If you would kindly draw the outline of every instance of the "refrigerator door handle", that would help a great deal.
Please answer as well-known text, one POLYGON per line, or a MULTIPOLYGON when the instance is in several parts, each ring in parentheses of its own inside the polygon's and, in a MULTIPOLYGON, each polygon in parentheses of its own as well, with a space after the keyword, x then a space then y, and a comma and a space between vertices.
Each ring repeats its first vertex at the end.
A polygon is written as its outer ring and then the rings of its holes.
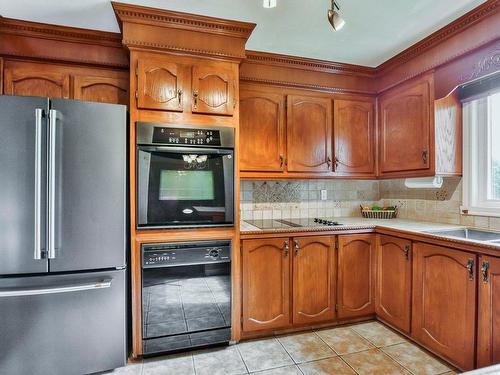
POLYGON ((54 259, 56 256, 56 246, 55 242, 56 230, 56 174, 56 158, 57 136, 57 110, 49 110, 49 133, 48 156, 48 185, 47 189, 48 193, 48 216, 47 220, 48 224, 48 231, 47 250, 49 259, 54 259))
POLYGON ((43 156, 42 157, 43 134, 43 117, 44 113, 43 109, 37 108, 35 111, 35 195, 35 220, 34 224, 35 228, 34 235, 34 260, 42 260, 42 246, 41 242, 42 236, 42 182, 43 156))
POLYGON ((78 284, 68 285, 57 287, 19 288, 12 288, 0 289, 0 298, 5 297, 33 296, 39 295, 52 294, 75 292, 85 291, 97 289, 101 289, 110 288, 112 283, 112 279, 106 279, 104 280, 78 284))

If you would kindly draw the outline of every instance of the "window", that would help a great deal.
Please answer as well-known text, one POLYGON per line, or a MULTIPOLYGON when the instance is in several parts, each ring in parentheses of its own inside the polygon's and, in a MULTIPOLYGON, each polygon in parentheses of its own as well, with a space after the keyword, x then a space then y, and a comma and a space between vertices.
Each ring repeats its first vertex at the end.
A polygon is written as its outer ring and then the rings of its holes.
POLYGON ((500 91, 468 102, 464 103, 464 204, 463 210, 468 210, 469 214, 473 214, 493 216, 500 216, 500 91))

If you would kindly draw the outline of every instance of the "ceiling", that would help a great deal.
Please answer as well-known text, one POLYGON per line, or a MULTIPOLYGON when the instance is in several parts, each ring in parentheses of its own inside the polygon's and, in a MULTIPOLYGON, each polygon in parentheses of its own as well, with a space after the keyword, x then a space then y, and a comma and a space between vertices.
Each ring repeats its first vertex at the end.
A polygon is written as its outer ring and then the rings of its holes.
MULTIPOLYGON (((253 22, 258 25, 247 43, 247 49, 285 54, 376 67, 388 59, 477 6, 486 0, 371 0, 339 0, 342 15, 348 23, 340 32, 334 32, 327 20, 326 13, 331 0, 278 0, 278 7, 271 9, 263 9, 261 0, 120 0, 123 2, 160 8, 231 19, 253 22)), ((118 32, 119 29, 109 0, 0 0, 0 15, 6 17, 62 25, 118 32)))

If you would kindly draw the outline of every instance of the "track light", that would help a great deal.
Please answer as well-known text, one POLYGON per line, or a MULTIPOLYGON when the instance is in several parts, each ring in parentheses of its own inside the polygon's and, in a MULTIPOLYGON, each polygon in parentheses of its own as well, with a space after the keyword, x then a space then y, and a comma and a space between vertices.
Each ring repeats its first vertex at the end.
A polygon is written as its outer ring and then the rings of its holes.
POLYGON ((263 7, 266 8, 272 8, 276 7, 277 3, 277 0, 263 0, 263 7))
POLYGON ((340 15, 338 12, 340 9, 335 0, 331 0, 331 9, 328 10, 328 19, 334 30, 337 31, 341 30, 344 26, 345 25, 345 21, 340 15))

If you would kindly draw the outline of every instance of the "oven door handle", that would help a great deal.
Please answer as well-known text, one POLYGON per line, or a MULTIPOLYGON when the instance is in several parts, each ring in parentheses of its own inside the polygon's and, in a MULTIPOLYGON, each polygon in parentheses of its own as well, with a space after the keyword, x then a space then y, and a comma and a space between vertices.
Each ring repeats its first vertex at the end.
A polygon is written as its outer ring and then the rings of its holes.
POLYGON ((228 155, 232 155, 234 151, 231 149, 223 149, 201 148, 181 147, 159 146, 138 146, 138 150, 142 151, 157 152, 169 152, 187 154, 215 154, 228 155))

